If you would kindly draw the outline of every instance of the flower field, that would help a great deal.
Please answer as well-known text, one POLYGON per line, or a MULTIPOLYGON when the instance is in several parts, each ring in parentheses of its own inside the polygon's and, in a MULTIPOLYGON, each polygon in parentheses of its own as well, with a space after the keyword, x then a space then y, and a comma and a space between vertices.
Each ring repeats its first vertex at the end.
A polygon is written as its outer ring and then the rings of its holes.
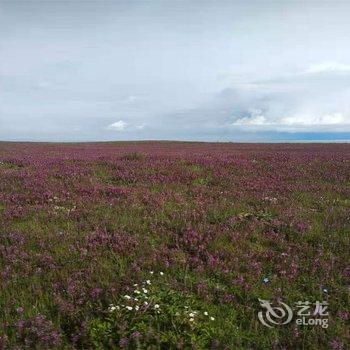
POLYGON ((349 349, 350 205, 350 144, 255 144, 152 142, 122 142, 117 143, 61 144, 0 143, 0 349, 345 349, 349 349), (259 299, 285 303, 292 306, 299 301, 328 302, 329 328, 291 323, 267 327, 259 321, 258 314, 261 309, 259 299))

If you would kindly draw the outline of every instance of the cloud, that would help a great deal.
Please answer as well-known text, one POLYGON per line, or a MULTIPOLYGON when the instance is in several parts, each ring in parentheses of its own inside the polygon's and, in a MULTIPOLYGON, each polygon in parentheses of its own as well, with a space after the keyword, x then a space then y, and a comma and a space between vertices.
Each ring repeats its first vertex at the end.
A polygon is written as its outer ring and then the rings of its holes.
POLYGON ((143 130, 146 126, 146 124, 145 123, 141 124, 131 124, 121 120, 118 121, 113 123, 108 126, 107 129, 117 131, 128 131, 128 132, 132 131, 143 130))
POLYGON ((108 126, 108 129, 111 130, 120 131, 124 131, 126 128, 128 124, 122 120, 120 120, 118 121, 113 123, 108 126))
POLYGON ((307 69, 303 72, 306 74, 311 74, 327 72, 350 72, 350 65, 348 64, 344 64, 336 62, 323 62, 321 63, 312 65, 307 69))
POLYGON ((263 80, 251 80, 247 79, 231 85, 222 90, 205 103, 194 108, 180 110, 161 117, 167 120, 163 124, 169 129, 178 130, 205 135, 238 135, 242 132, 282 132, 293 133, 298 132, 307 133, 330 132, 350 132, 350 74, 347 70, 346 65, 342 64, 327 66, 321 63, 310 68, 308 74, 304 74, 305 69, 298 72, 286 74, 263 80), (338 74, 341 69, 342 74, 338 74))
POLYGON ((350 130, 349 117, 339 113, 322 115, 302 114, 297 114, 290 116, 283 117, 278 120, 271 120, 258 113, 254 112, 248 117, 239 118, 229 125, 241 129, 239 130, 252 131, 288 131, 292 132, 301 131, 339 131, 350 130))
POLYGON ((318 115, 310 115, 306 114, 302 115, 297 115, 289 117, 282 118, 281 124, 285 125, 289 125, 312 126, 321 126, 328 125, 326 126, 346 124, 349 120, 341 113, 332 113, 334 114, 318 115))
POLYGON ((262 125, 266 124, 266 118, 262 115, 260 110, 253 110, 250 117, 245 117, 239 118, 232 123, 231 125, 234 126, 248 126, 253 125, 257 126, 258 125, 262 125))
POLYGON ((146 125, 144 124, 139 124, 141 125, 136 125, 135 128, 139 130, 140 130, 144 129, 146 125))
POLYGON ((328 131, 345 132, 350 131, 350 65, 341 64, 332 62, 313 65, 302 73, 297 73, 262 81, 248 82, 244 84, 238 84, 228 89, 223 90, 217 97, 215 102, 218 115, 223 113, 225 118, 220 118, 224 125, 229 125, 231 129, 262 131, 287 131, 291 132, 300 131, 307 132, 328 131))

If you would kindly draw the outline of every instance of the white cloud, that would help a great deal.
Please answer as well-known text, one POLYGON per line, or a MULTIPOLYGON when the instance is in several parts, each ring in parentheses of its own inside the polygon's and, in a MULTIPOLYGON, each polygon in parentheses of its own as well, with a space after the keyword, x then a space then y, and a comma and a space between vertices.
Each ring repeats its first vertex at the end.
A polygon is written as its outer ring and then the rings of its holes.
POLYGON ((311 126, 338 125, 345 124, 348 122, 346 117, 341 113, 332 113, 334 114, 316 115, 310 115, 306 114, 300 115, 296 115, 289 117, 282 118, 281 123, 283 125, 290 125, 311 126))
POLYGON ((251 113, 251 115, 247 117, 243 117, 239 118, 232 123, 231 125, 234 126, 245 126, 256 125, 254 126, 261 125, 265 125, 267 121, 265 117, 262 115, 260 110, 253 110, 251 113))
POLYGON ((208 115, 216 119, 221 126, 228 126, 230 130, 258 131, 315 132, 350 132, 350 82, 348 74, 350 73, 350 65, 342 64, 333 62, 329 63, 322 62, 311 66, 308 70, 273 78, 268 80, 248 82, 245 84, 235 84, 231 88, 223 90, 214 103, 208 115), (245 87, 249 85, 249 90, 245 87))
POLYGON ((133 95, 129 95, 131 96, 128 96, 127 100, 125 100, 129 103, 132 103, 138 100, 138 97, 133 95))
POLYGON ((323 62, 321 63, 312 65, 307 69, 303 72, 306 74, 324 73, 327 72, 350 72, 350 65, 348 64, 344 64, 336 62, 323 62))
POLYGON ((112 130, 121 131, 125 130, 127 126, 127 123, 122 120, 120 120, 116 122, 109 125, 108 128, 108 129, 112 130))
POLYGON ((140 125, 136 125, 135 128, 139 130, 140 130, 144 129, 145 125, 146 124, 142 124, 140 125))
POLYGON ((141 124, 136 124, 138 125, 128 123, 122 120, 120 120, 111 124, 107 127, 109 130, 122 131, 129 131, 142 130, 144 129, 146 125, 145 123, 141 124))
POLYGON ((322 131, 350 131, 350 117, 340 113, 326 114, 322 115, 304 114, 296 114, 276 119, 267 118, 260 114, 254 114, 253 112, 250 116, 237 119, 229 126, 246 131, 286 131, 290 132, 301 131, 311 131, 315 132, 322 131))

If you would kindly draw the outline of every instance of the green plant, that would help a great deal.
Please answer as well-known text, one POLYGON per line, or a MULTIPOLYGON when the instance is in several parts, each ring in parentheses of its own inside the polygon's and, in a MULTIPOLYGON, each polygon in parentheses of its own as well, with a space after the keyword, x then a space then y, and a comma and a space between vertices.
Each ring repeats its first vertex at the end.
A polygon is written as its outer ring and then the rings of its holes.
POLYGON ((137 348, 143 349, 152 346, 169 349, 180 347, 202 349, 209 347, 214 335, 215 318, 208 313, 192 295, 185 295, 173 289, 162 279, 152 283, 150 279, 138 284, 134 284, 132 293, 126 294, 109 307, 102 317, 93 320, 90 324, 90 335, 95 348, 112 348, 118 346, 132 349, 137 348))

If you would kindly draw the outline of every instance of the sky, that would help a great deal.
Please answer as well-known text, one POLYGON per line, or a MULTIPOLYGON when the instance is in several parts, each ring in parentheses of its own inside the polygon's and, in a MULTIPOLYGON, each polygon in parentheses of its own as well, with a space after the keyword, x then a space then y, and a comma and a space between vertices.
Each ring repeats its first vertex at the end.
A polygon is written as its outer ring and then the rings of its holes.
POLYGON ((87 141, 159 139, 178 140, 260 142, 321 140, 325 141, 350 140, 350 1, 249 1, 167 1, 41 0, 0 0, 0 140, 27 141, 87 141))

